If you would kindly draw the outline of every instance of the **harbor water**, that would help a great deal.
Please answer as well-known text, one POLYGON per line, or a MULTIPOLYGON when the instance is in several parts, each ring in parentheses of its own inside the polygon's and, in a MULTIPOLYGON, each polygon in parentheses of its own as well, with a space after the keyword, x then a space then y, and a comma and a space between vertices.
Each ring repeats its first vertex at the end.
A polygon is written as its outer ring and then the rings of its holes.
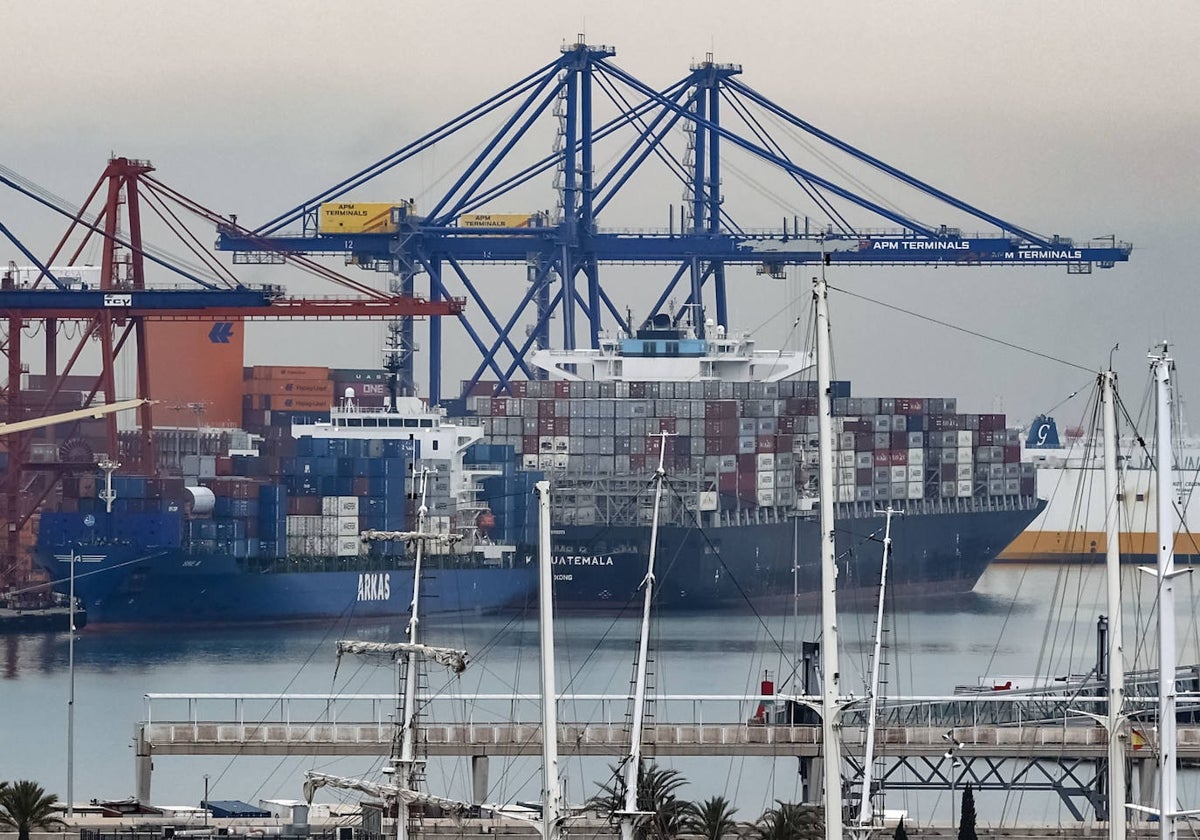
MULTIPOLYGON (((217 629, 85 629, 75 645, 75 801, 127 798, 134 792, 134 732, 150 693, 389 693, 396 677, 389 668, 343 660, 335 676, 336 639, 400 640, 404 634, 403 621, 217 629)), ((946 695, 983 677, 1085 674, 1094 666, 1096 621, 1105 610, 1102 567, 991 566, 972 594, 890 605, 885 695, 946 695)), ((798 643, 818 638, 818 615, 812 608, 771 615, 747 613, 667 614, 656 619, 652 645, 652 686, 662 694, 755 694, 767 674, 787 691, 798 643)), ((31 778, 65 798, 67 778, 68 637, 63 634, 0 637, 0 698, 7 724, 0 733, 0 779, 31 778)), ((152 799, 157 804, 196 805, 203 797, 207 778, 211 799, 299 798, 303 772, 312 769, 344 775, 379 773, 380 759, 316 757, 158 757, 154 763, 152 799)), ((421 625, 425 642, 469 650, 473 664, 457 679, 430 671, 430 689, 462 693, 536 692, 538 664, 536 610, 524 615, 429 619, 421 625)), ((564 693, 627 693, 638 630, 637 604, 620 617, 572 616, 557 620, 559 690, 564 693)), ((796 759, 732 758, 663 759, 690 780, 682 795, 695 800, 722 794, 737 805, 740 819, 752 819, 777 800, 796 801, 799 788, 796 759)), ((1127 668, 1152 668, 1156 654, 1154 578, 1129 567, 1124 573, 1127 668)), ((980 790, 975 797, 981 823, 996 825, 1071 823, 1055 797, 1049 795, 980 790)), ((864 694, 874 625, 874 605, 865 599, 841 603, 842 685, 846 691, 864 694)), ((491 761, 489 800, 536 800, 540 773, 536 758, 491 761)), ((885 807, 906 810, 917 823, 949 822, 950 793, 890 791, 885 807)), ((1177 584, 1180 662, 1200 662, 1195 613, 1198 585, 1189 574, 1177 584)), ((593 796, 608 774, 609 759, 564 759, 568 797, 575 804, 593 796)), ((433 760, 428 772, 430 790, 469 797, 469 767, 465 761, 433 760)), ((1195 773, 1186 773, 1180 787, 1187 808, 1199 801, 1195 773)))

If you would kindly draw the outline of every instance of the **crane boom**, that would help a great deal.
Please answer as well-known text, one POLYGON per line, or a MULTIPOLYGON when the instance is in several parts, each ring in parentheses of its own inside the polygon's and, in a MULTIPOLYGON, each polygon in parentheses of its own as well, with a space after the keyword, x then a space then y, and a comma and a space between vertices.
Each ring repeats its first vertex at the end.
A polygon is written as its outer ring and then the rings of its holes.
POLYGON ((45 417, 9 423, 0 422, 0 436, 22 432, 54 425, 92 418, 99 418, 106 415, 122 411, 135 409, 145 405, 155 404, 155 400, 139 399, 131 399, 104 405, 51 415, 45 417))

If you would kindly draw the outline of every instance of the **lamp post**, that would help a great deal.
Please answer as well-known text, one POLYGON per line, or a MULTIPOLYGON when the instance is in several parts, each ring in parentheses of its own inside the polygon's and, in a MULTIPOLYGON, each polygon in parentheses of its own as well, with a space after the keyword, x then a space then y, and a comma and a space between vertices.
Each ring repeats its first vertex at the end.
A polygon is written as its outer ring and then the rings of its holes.
POLYGON ((203 777, 204 779, 204 799, 202 804, 204 811, 204 824, 207 828, 209 824, 209 807, 208 803, 209 795, 209 774, 205 773, 203 777))

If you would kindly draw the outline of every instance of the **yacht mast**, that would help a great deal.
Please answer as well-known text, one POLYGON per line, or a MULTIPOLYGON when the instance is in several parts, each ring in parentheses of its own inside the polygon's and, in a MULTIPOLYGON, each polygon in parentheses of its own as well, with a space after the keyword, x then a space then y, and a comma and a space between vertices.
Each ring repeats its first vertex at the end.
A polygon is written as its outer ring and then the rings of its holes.
POLYGON ((1159 354, 1151 356, 1151 367, 1156 383, 1157 409, 1157 521, 1158 543, 1157 566, 1158 579, 1159 683, 1159 836, 1160 840, 1175 840, 1177 809, 1176 671, 1174 534, 1172 429, 1171 418, 1171 377, 1174 362, 1167 354, 1167 347, 1164 343, 1159 354))
POLYGON ((821 701, 825 840, 842 840, 841 746, 838 736, 840 727, 839 720, 840 676, 836 605, 836 551, 834 535, 834 466, 832 416, 830 337, 827 299, 828 288, 823 273, 814 280, 814 297, 816 305, 816 336, 818 372, 819 425, 818 429, 820 477, 819 481, 821 544, 821 610, 822 614, 821 663, 822 696, 821 701))
POLYGON ((885 512, 886 516, 881 571, 873 652, 865 750, 858 822, 855 833, 865 838, 869 833, 873 818, 873 809, 871 801, 872 769, 875 756, 875 743, 881 662, 882 637, 887 575, 892 543, 890 533, 893 516, 898 512, 889 504, 885 512))
POLYGON ((643 582, 644 592, 641 630, 631 714, 631 745, 625 769, 625 793, 624 809, 620 814, 621 840, 634 840, 635 826, 641 815, 638 809, 638 783, 641 760, 641 745, 645 699, 650 617, 655 579, 654 570, 659 524, 661 500, 665 476, 664 459, 668 433, 663 431, 660 435, 659 463, 655 475, 655 498, 646 576, 643 582))
POLYGON ((1117 433, 1115 403, 1116 373, 1109 369, 1100 375, 1103 424, 1103 447, 1106 508, 1106 565, 1108 626, 1106 659, 1107 691, 1108 776, 1107 787, 1108 827, 1110 840, 1124 840, 1126 833, 1126 775, 1125 738, 1121 732, 1124 719, 1124 678, 1119 531, 1120 527, 1120 492, 1117 467, 1117 433))
POLYGON ((550 501, 550 482, 540 480, 535 486, 539 507, 539 624, 541 651, 542 722, 543 732, 543 810, 541 828, 544 840, 560 840, 564 809, 558 772, 557 725, 557 696, 555 676, 555 657, 553 623, 553 578, 551 544, 550 501))

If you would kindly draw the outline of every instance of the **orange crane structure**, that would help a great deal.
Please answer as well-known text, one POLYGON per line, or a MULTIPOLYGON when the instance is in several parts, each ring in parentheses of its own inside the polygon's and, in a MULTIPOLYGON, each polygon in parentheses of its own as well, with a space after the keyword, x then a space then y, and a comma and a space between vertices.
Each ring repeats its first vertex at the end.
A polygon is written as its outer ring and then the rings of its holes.
MULTIPOLYGON (((253 237, 252 233, 155 179, 151 163, 124 157, 113 157, 79 209, 72 208, 11 170, 0 168, 0 183, 70 220, 68 228, 47 260, 41 261, 0 221, 0 231, 34 267, 22 272, 13 264, 0 275, 0 353, 6 375, 0 390, 0 422, 15 424, 72 409, 111 405, 117 402, 117 361, 132 356, 136 375, 135 393, 119 395, 145 401, 138 407, 138 468, 152 475, 157 471, 147 323, 155 321, 215 321, 246 320, 372 320, 459 315, 466 305, 461 297, 434 301, 388 293, 342 275, 303 256, 280 253, 273 262, 288 263, 340 287, 347 295, 327 298, 293 298, 277 285, 250 286, 240 282, 183 223, 182 214, 253 237), (155 215, 195 257, 199 267, 189 267, 146 243, 143 237, 143 218, 155 215), (101 252, 96 283, 64 281, 51 266, 79 266, 87 248, 96 249, 101 252), (31 338, 41 336, 42 389, 22 389, 22 376, 30 372, 31 338), (86 346, 99 345, 99 372, 82 374, 86 346), (147 270, 154 265, 176 276, 171 286, 148 283, 147 270), (63 404, 67 381, 83 382, 81 404, 63 404)), ((101 437, 111 458, 119 454, 115 411, 96 418, 86 411, 58 432, 52 424, 38 430, 23 428, 0 438, 0 591, 29 575, 31 566, 22 551, 33 543, 33 517, 61 483, 62 476, 96 467, 90 450, 69 446, 83 422, 104 423, 101 437), (32 457, 36 433, 44 436, 36 459, 32 457)))

